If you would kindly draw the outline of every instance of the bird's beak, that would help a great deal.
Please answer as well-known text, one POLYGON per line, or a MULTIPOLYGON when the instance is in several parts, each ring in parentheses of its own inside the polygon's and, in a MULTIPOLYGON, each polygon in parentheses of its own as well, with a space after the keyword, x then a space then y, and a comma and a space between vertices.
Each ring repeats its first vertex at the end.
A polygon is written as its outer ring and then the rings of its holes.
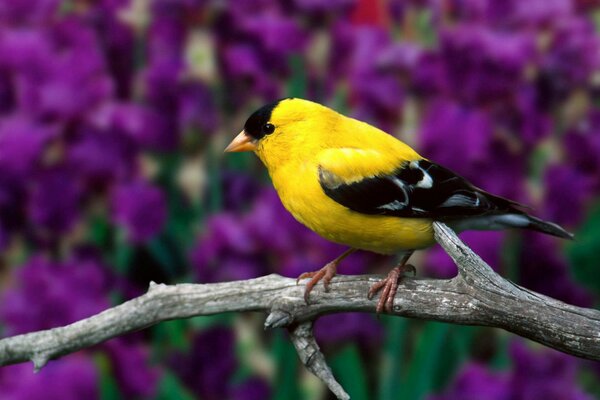
POLYGON ((248 135, 246 133, 243 129, 231 142, 224 150, 226 152, 239 152, 252 151, 256 150, 255 140, 248 135))

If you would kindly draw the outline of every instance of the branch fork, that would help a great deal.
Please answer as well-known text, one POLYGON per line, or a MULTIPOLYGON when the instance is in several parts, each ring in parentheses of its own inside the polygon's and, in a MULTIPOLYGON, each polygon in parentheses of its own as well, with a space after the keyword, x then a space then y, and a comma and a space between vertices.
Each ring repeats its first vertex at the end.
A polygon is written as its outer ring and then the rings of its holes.
MULTIPOLYGON (((264 277, 242 281, 208 284, 188 284, 168 285, 151 283, 147 293, 101 313, 66 326, 0 339, 0 366, 32 360, 36 371, 43 367, 47 361, 97 344, 115 337, 168 320, 228 312, 260 311, 269 313, 265 322, 265 329, 286 328, 303 364, 326 384, 339 399, 349 399, 348 395, 334 378, 312 333, 313 322, 322 315, 354 311, 375 313, 377 301, 368 299, 366 294, 373 283, 379 280, 381 276, 337 276, 331 282, 329 292, 318 284, 312 291, 310 304, 305 304, 303 285, 296 285, 296 280, 273 274, 264 277)), ((501 277, 463 243, 452 230, 442 223, 436 222, 434 228, 436 239, 458 266, 459 274, 450 280, 404 278, 400 283, 391 314, 401 316, 460 324, 499 327, 563 352, 587 359, 600 360, 600 311, 573 306, 523 288, 501 277)))

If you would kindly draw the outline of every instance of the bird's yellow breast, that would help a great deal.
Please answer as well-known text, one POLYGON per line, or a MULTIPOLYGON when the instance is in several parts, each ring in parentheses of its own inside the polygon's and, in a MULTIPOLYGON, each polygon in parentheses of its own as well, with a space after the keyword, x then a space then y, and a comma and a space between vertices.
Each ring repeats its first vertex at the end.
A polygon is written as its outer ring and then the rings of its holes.
POLYGON ((392 254, 403 250, 416 249, 427 247, 434 243, 432 221, 428 219, 404 218, 388 216, 359 214, 339 204, 327 196, 323 191, 318 180, 318 166, 307 162, 294 166, 290 165, 278 170, 272 177, 273 183, 285 208, 300 222, 321 236, 331 241, 352 247, 384 254, 392 254))

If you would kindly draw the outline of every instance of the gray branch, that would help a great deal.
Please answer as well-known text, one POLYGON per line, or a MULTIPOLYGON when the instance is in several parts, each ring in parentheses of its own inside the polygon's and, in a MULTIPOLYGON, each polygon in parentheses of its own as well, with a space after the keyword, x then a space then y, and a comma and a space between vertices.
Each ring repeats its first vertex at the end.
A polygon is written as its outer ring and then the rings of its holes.
MULTIPOLYGON (((312 322, 322 315, 354 311, 375 313, 377 298, 369 300, 366 295, 370 286, 382 276, 338 276, 332 280, 329 291, 325 292, 319 283, 311 294, 311 304, 305 304, 303 297, 304 285, 296 285, 295 280, 274 274, 250 280, 210 284, 188 284, 168 285, 152 283, 146 294, 88 318, 63 327, 14 336, 0 340, 0 366, 32 360, 36 369, 43 367, 48 360, 86 348, 123 334, 142 329, 162 321, 228 312, 260 311, 269 313, 265 322, 265 328, 287 327, 300 358, 306 367, 325 382, 338 398, 349 398, 341 386, 336 382, 312 334, 312 322)), ((459 273, 454 279, 444 280, 403 278, 393 308, 393 315, 460 324, 488 326, 501 328, 563 352, 587 359, 600 360, 600 311, 573 306, 523 288, 499 276, 461 241, 451 229, 440 223, 435 223, 434 227, 437 240, 458 265, 459 273)))

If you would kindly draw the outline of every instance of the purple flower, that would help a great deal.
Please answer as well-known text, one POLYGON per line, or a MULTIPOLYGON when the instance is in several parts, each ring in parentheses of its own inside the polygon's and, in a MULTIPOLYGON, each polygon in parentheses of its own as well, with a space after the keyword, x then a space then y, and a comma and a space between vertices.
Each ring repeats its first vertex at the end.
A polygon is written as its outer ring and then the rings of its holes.
POLYGON ((263 379, 256 377, 246 379, 246 380, 240 384, 237 385, 232 389, 230 398, 233 400, 260 400, 264 399, 271 398, 271 390, 267 382, 263 379))
POLYGON ((305 36, 296 20, 272 13, 259 13, 248 18, 240 19, 240 30, 246 35, 251 43, 257 42, 261 54, 272 56, 269 63, 273 69, 273 63, 278 64, 277 59, 302 49, 305 43, 305 36))
POLYGON ((422 153, 427 157, 434 159, 439 163, 464 174, 464 164, 471 165, 486 162, 490 157, 493 127, 488 115, 480 109, 464 106, 456 102, 441 99, 431 102, 423 119, 420 136, 422 153), (462 157, 455 157, 458 153, 462 157))
POLYGON ((511 390, 509 385, 510 377, 507 373, 495 373, 487 368, 483 365, 473 362, 465 365, 459 373, 457 378, 443 394, 439 395, 431 396, 429 400, 476 400, 480 399, 495 400, 507 400, 511 398, 511 390))
POLYGON ((510 347, 510 355, 513 362, 513 368, 508 371, 495 372, 481 364, 473 363, 466 364, 455 380, 443 394, 430 397, 434 400, 471 399, 482 399, 499 400, 541 398, 583 400, 594 398, 585 393, 578 387, 576 375, 579 361, 575 358, 553 350, 545 349, 534 350, 527 347, 522 340, 514 340, 510 347))
POLYGON ((380 343, 383 337, 383 327, 370 315, 362 313, 342 313, 324 316, 318 319, 315 325, 315 335, 318 342, 326 346, 329 345, 340 344, 341 342, 348 341, 359 344, 365 348, 371 348, 380 343))
POLYGON ((123 142, 124 146, 136 144, 136 150, 141 149, 161 150, 165 127, 164 119, 161 114, 149 108, 138 104, 130 103, 105 103, 103 106, 96 110, 94 114, 90 116, 89 122, 91 127, 97 131, 97 135, 103 135, 110 136, 113 140, 123 142))
POLYGON ((505 100, 510 100, 523 81, 526 64, 532 61, 535 55, 533 40, 530 36, 518 33, 497 32, 480 25, 468 25, 464 24, 452 29, 443 30, 440 35, 440 52, 444 61, 448 81, 452 95, 468 103, 496 103, 505 100))
POLYGON ((167 216, 166 201, 163 192, 157 187, 143 181, 135 181, 133 182, 120 184, 115 187, 111 197, 111 204, 113 211, 113 218, 116 224, 125 229, 128 239, 134 243, 141 243, 149 240, 161 231, 165 223, 167 216))
POLYGON ((398 122, 401 107, 404 101, 404 91, 400 79, 401 71, 411 63, 412 48, 408 46, 392 46, 388 32, 376 27, 361 27, 354 30, 354 44, 351 58, 349 75, 355 112, 354 113, 357 118, 373 122, 380 126, 385 130, 390 130, 394 124, 398 122))
POLYGON ((303 51, 308 37, 295 19, 289 17, 281 12, 275 3, 269 4, 261 8, 253 2, 246 4, 240 2, 220 15, 215 29, 219 62, 221 66, 223 80, 226 86, 225 90, 233 106, 238 106, 249 97, 249 94, 272 99, 280 96, 279 80, 288 76, 290 72, 289 63, 289 56, 303 51))
POLYGON ((528 348, 522 340, 516 340, 511 343, 510 351, 514 366, 511 382, 513 397, 518 396, 524 399, 535 397, 548 398, 582 400, 590 399, 594 397, 583 392, 577 385, 577 372, 579 360, 572 356, 567 355, 554 350, 542 349, 535 351, 528 348))
POLYGON ((80 130, 67 149, 66 159, 68 163, 79 175, 91 191, 98 187, 103 188, 108 184, 112 184, 117 180, 127 179, 134 174, 137 149, 129 138, 116 132, 93 128, 85 125, 80 130))
POLYGON ((592 184, 592 189, 596 192, 600 191, 600 182, 597 178, 600 174, 600 160, 598 156, 600 153, 600 112, 593 110, 580 122, 576 128, 571 130, 564 136, 563 143, 566 150, 566 162, 584 179, 588 179, 592 184))
MULTIPOLYGON (((461 239, 478 255, 495 270, 499 271, 502 265, 501 254, 503 241, 505 236, 503 232, 498 231, 482 232, 468 231, 461 234, 461 239)), ((441 247, 437 246, 426 252, 425 267, 428 275, 438 278, 451 278, 457 275, 457 267, 445 251, 441 247)))
POLYGON ((221 173, 223 198, 223 209, 229 211, 241 211, 246 207, 253 202, 259 191, 259 187, 258 182, 249 175, 244 174, 240 171, 234 171, 226 170, 221 173))
POLYGON ((323 2, 319 0, 294 0, 294 4, 300 11, 304 12, 315 13, 333 13, 337 15, 342 14, 347 11, 354 6, 357 0, 334 0, 326 2, 323 2))
POLYGON ((520 256, 520 276, 519 283, 527 288, 555 298, 565 302, 583 307, 589 307, 592 302, 592 297, 587 291, 575 283, 569 273, 569 269, 565 259, 559 252, 557 239, 535 232, 524 234, 523 247, 520 256))
POLYGON ((29 198, 29 207, 30 219, 43 234, 59 234, 68 232, 79 218, 80 212, 80 205, 83 194, 80 182, 73 176, 73 172, 64 168, 55 168, 43 171, 39 173, 32 185, 29 198))
POLYGON ((81 354, 74 354, 59 360, 51 361, 37 373, 34 374, 32 364, 26 363, 3 367, 0 371, 0 390, 3 399, 8 400, 35 399, 66 400, 88 399, 89 400, 100 399, 100 390, 99 373, 92 359, 85 357, 81 354))
POLYGON ((279 96, 279 90, 276 84, 265 75, 265 70, 262 63, 260 54, 251 46, 246 44, 233 44, 223 46, 222 55, 221 55, 223 75, 227 78, 225 83, 231 86, 235 93, 250 92, 254 94, 261 95, 265 98, 275 98, 279 96))
POLYGON ((102 345, 104 351, 106 351, 111 361, 112 372, 116 378, 123 395, 127 398, 147 398, 152 397, 155 393, 159 378, 159 373, 158 369, 149 366, 149 349, 139 343, 129 341, 125 338, 118 338, 109 341, 102 345))
POLYGON ((593 72, 597 71, 600 66, 600 39, 592 22, 582 18, 570 18, 560 20, 555 29, 548 49, 541 63, 541 74, 547 76, 547 82, 552 86, 548 91, 555 91, 558 96, 563 95, 574 88, 588 84, 593 72))
POLYGON ((512 9, 510 15, 513 20, 521 24, 541 25, 554 23, 563 20, 573 14, 575 2, 572 0, 538 0, 528 1, 526 6, 522 1, 514 0, 509 2, 512 9))
POLYGON ((3 2, 0 5, 0 21, 4 24, 18 25, 37 24, 46 21, 54 16, 58 11, 61 4, 61 0, 21 0, 17 1, 3 2))
POLYGON ((250 236, 247 228, 240 221, 241 217, 233 214, 221 214, 212 217, 207 222, 207 228, 205 236, 193 250, 190 255, 191 262, 195 269, 199 282, 214 282, 253 278, 264 274, 266 263, 265 255, 260 253, 255 239, 250 236))
POLYGON ((217 128, 218 120, 218 111, 214 99, 214 93, 204 84, 200 82, 189 82, 181 86, 179 98, 178 121, 179 128, 181 132, 186 132, 193 130, 203 134, 212 133, 217 128))
POLYGON ((169 363, 175 372, 185 384, 189 388, 198 396, 206 400, 229 398, 229 383, 236 368, 236 362, 234 350, 235 338, 231 329, 224 327, 213 327, 194 336, 190 351, 174 354, 169 363))
POLYGON ((113 84, 107 73, 105 62, 100 51, 95 33, 79 20, 75 18, 68 18, 58 22, 48 34, 53 40, 52 46, 61 48, 60 53, 53 48, 53 55, 44 60, 44 66, 38 66, 40 74, 23 76, 22 85, 22 101, 20 105, 32 113, 48 118, 72 118, 79 117, 109 98, 113 93, 113 84))
POLYGON ((527 167, 524 149, 514 146, 514 141, 495 134, 493 123, 490 116, 481 109, 462 105, 452 101, 441 100, 431 101, 423 120, 421 131, 421 153, 426 157, 430 158, 447 167, 471 181, 476 185, 492 193, 516 200, 526 202, 527 198, 524 189, 524 183, 523 179, 527 167))
POLYGON ((593 178, 567 165, 554 165, 547 168, 545 172, 546 191, 544 205, 544 216, 548 219, 557 223, 573 226, 579 223, 583 218, 587 203, 592 198, 592 190, 594 182, 593 178))
POLYGON ((55 263, 47 260, 40 256, 35 256, 22 266, 16 270, 14 283, 4 291, 0 305, 0 317, 4 324, 7 334, 17 334, 65 325, 90 316, 106 309, 109 305, 108 299, 109 281, 108 276, 103 266, 93 257, 74 257, 65 263, 55 263))
POLYGON ((0 174, 0 225, 3 236, 2 245, 6 245, 8 240, 8 235, 13 231, 21 229, 26 219, 26 195, 25 184, 22 179, 11 176, 8 174, 0 174))
MULTIPOLYGON (((257 196, 253 204, 246 214, 234 213, 222 213, 211 217, 207 223, 207 228, 203 237, 192 251, 190 257, 200 280, 206 282, 249 278, 263 275, 269 272, 275 272, 287 276, 296 277, 304 272, 318 269, 341 254, 346 247, 326 241, 297 222, 283 207, 275 192, 271 188, 257 196)), ((367 265, 375 263, 380 258, 370 253, 360 252, 350 256, 341 263, 341 271, 346 274, 362 273, 367 265)))
POLYGON ((22 179, 33 172, 36 165, 40 162, 46 145, 56 134, 56 130, 50 127, 39 124, 23 116, 13 116, 0 120, 0 167, 4 174, 8 174, 22 179))

